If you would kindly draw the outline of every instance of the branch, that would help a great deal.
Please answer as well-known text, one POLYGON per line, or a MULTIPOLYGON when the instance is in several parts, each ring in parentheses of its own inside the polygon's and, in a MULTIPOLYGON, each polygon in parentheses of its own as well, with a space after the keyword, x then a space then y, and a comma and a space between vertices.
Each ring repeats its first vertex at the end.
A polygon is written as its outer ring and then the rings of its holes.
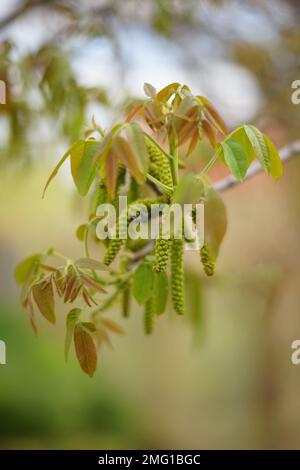
MULTIPOLYGON (((300 140, 291 143, 279 150, 279 154, 282 162, 285 162, 300 154, 300 140)), ((231 175, 219 181, 218 181, 213 184, 214 189, 221 191, 225 191, 242 183, 231 175)), ((254 162, 249 169, 244 181, 249 179, 256 175, 262 171, 262 169, 259 162, 254 162)))
MULTIPOLYGON (((279 150, 279 154, 282 162, 286 162, 296 156, 300 154, 300 140, 291 143, 279 150)), ((224 191, 233 187, 237 186, 242 183, 231 175, 213 184, 214 189, 220 191, 224 191)), ((153 239, 143 249, 135 253, 130 268, 134 267, 139 260, 152 252, 153 248, 153 239)), ((262 169, 259 163, 255 162, 250 168, 245 179, 248 180, 262 171, 262 169)))

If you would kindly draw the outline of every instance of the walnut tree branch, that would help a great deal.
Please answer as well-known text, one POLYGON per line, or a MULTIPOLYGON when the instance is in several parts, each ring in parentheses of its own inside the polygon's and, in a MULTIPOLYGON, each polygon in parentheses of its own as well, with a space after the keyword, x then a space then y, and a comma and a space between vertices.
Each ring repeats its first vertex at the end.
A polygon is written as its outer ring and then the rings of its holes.
MULTIPOLYGON (((298 155, 300 155, 300 140, 288 144, 279 150, 279 154, 282 162, 286 162, 298 155)), ((227 177, 218 181, 213 184, 213 188, 221 192, 229 189, 233 187, 237 186, 242 183, 231 175, 227 177)), ((139 260, 151 253, 153 249, 153 239, 143 249, 135 253, 131 263, 130 268, 133 268, 139 260)), ((245 180, 248 180, 262 171, 262 169, 259 163, 255 162, 249 169, 245 180)))
MULTIPOLYGON (((279 150, 279 154, 282 162, 285 162, 300 154, 300 139, 299 141, 295 141, 285 146, 279 150)), ((233 187, 237 186, 242 183, 231 175, 218 181, 213 184, 214 189, 220 191, 224 191, 233 187)), ((255 162, 250 167, 246 176, 245 180, 248 180, 262 171, 262 169, 259 162, 255 162)))

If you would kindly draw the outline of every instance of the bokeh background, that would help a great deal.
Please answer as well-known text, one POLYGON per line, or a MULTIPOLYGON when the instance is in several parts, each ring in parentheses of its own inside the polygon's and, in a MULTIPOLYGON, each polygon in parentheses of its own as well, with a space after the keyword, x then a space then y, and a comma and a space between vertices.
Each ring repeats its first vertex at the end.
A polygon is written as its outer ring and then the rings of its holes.
MULTIPOLYGON (((106 350, 101 353, 100 366, 93 380, 80 371, 73 352, 67 366, 63 358, 64 311, 55 329, 40 318, 38 338, 33 335, 26 314, 19 305, 19 292, 13 280, 14 266, 24 256, 53 247, 74 257, 81 256, 81 246, 74 236, 75 228, 86 220, 87 204, 74 192, 67 163, 43 201, 41 195, 43 185, 54 163, 68 146, 89 126, 93 116, 105 129, 115 122, 129 101, 143 96, 143 82, 150 82, 158 89, 173 81, 188 83, 194 92, 206 95, 219 109, 230 128, 249 122, 256 125, 271 138, 279 148, 300 138, 300 106, 291 104, 292 82, 300 77, 300 3, 295 0, 222 0, 84 0, 2 0, 0 7, 0 78, 7 83, 7 105, 0 105, 0 190, 1 206, 0 241, 0 338, 7 343, 7 366, 0 365, 0 448, 130 449, 159 448, 300 448, 300 368, 291 363, 291 342, 300 338, 300 244, 300 157, 285 164, 283 179, 276 183, 262 174, 223 194, 228 213, 229 227, 221 250, 216 277, 207 281, 202 274, 199 261, 189 252, 186 258, 188 286, 196 286, 190 299, 187 318, 177 318, 170 313, 160 318, 154 336, 144 336, 140 310, 134 305, 129 321, 119 320, 127 334, 114 339, 114 351, 106 350)), ((199 153, 197 149, 190 160, 196 169, 199 162, 199 153)), ((224 177, 224 170, 218 169, 213 178, 224 177)), ((120 318, 117 305, 111 317, 120 318)))

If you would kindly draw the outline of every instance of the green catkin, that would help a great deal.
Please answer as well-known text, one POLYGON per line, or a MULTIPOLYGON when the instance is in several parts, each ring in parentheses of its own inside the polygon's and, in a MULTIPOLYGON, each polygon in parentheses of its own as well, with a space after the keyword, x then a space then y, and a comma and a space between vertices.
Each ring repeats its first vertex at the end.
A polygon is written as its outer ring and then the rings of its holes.
POLYGON ((201 247, 200 252, 200 256, 204 271, 207 276, 211 276, 214 274, 215 268, 215 264, 210 255, 209 252, 208 248, 206 244, 205 244, 201 247))
POLYGON ((154 255, 153 271, 157 272, 161 272, 166 270, 167 265, 169 256, 170 243, 170 239, 164 238, 162 234, 162 230, 163 220, 166 215, 167 214, 163 213, 161 222, 160 227, 160 233, 155 242, 154 255))
POLYGON ((128 282, 124 288, 122 295, 122 311, 123 317, 128 318, 130 314, 131 292, 130 286, 128 282))
POLYGON ((95 190, 95 192, 92 201, 92 213, 95 214, 99 205, 106 203, 108 200, 108 196, 106 186, 103 179, 100 179, 95 190))
POLYGON ((162 183, 170 187, 174 186, 173 185, 172 180, 172 175, 171 171, 168 157, 151 141, 153 140, 147 139, 146 143, 148 151, 150 158, 150 168, 149 170, 150 174, 156 178, 162 183))
POLYGON ((169 256, 170 241, 171 240, 162 238, 162 236, 160 236, 156 239, 154 253, 155 258, 153 266, 153 270, 157 272, 161 272, 166 270, 168 260, 169 256))
POLYGON ((153 306, 153 299, 151 298, 146 301, 144 309, 144 329, 146 334, 150 334, 152 333, 154 329, 155 319, 155 312, 153 306))
POLYGON ((130 213, 130 209, 134 206, 139 204, 143 204, 149 209, 153 203, 157 203, 155 204, 162 202, 163 198, 158 198, 157 200, 147 199, 141 199, 137 200, 129 206, 127 210, 125 210, 121 213, 116 226, 116 238, 109 239, 109 243, 104 258, 104 262, 108 267, 112 263, 125 243, 127 239, 119 238, 120 233, 126 236, 128 225, 128 216, 130 213))
POLYGON ((184 276, 183 259, 183 255, 184 243, 182 239, 173 239, 172 242, 171 265, 171 269, 172 271, 171 275, 172 293, 172 297, 174 309, 179 315, 184 315, 184 276))
POLYGON ((121 213, 117 222, 116 229, 116 238, 109 239, 109 243, 104 258, 104 264, 108 266, 111 264, 118 254, 125 242, 125 239, 119 238, 120 234, 125 234, 127 230, 127 220, 128 214, 126 209, 121 213))

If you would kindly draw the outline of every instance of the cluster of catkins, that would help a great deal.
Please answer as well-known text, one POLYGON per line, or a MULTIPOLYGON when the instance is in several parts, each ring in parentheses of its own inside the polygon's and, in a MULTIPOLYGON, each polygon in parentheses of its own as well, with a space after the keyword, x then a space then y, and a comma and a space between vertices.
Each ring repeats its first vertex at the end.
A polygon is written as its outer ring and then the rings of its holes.
MULTIPOLYGON (((157 273, 165 272, 170 257, 171 264, 171 277, 172 299, 174 310, 180 315, 184 315, 184 268, 183 263, 184 243, 184 239, 165 239, 161 231, 155 241, 154 252, 153 271, 157 273)), ((109 239, 104 257, 104 263, 108 266, 113 262, 123 246, 132 249, 132 244, 130 247, 130 240, 124 238, 120 235, 126 233, 127 227, 130 220, 130 207, 140 204, 144 205, 150 210, 152 204, 166 203, 170 204, 172 201, 172 196, 168 195, 159 197, 155 199, 139 199, 135 197, 138 193, 135 188, 131 188, 128 194, 129 206, 120 215, 117 221, 116 228, 116 237, 109 239)), ((149 173, 162 183, 170 188, 173 187, 172 175, 168 157, 150 138, 146 138, 146 143, 150 161, 149 173)), ((150 298, 145 304, 144 317, 144 327, 147 334, 152 333, 154 322, 154 317, 156 316, 154 299, 150 298)), ((213 275, 214 271, 214 263, 210 257, 206 244, 200 249, 200 257, 205 273, 209 276, 213 275)), ((123 309, 124 315, 129 316, 130 283, 127 283, 123 291, 123 309)), ((107 201, 107 193, 104 181, 101 181, 98 187, 96 205, 107 201)), ((121 165, 119 169, 118 188, 124 181, 125 168, 121 165)), ((136 185, 133 179, 131 184, 136 185)), ((117 205, 117 197, 115 202, 117 205)))

